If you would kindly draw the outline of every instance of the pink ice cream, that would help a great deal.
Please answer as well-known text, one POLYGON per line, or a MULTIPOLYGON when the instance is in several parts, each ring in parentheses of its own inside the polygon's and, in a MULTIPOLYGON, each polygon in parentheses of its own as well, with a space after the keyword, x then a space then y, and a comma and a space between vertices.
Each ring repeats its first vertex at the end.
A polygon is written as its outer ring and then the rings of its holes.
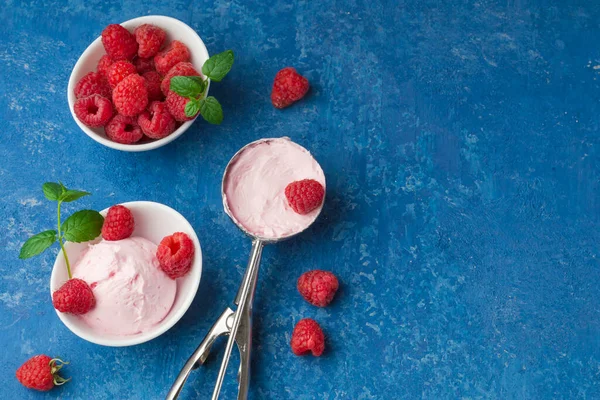
POLYGON ((157 245, 141 237, 132 237, 118 241, 102 241, 89 247, 74 267, 73 277, 83 279, 92 287, 96 300, 96 306, 89 312, 80 316, 88 325, 100 332, 117 335, 131 335, 143 332, 162 321, 169 312, 174 302, 176 291, 176 281, 171 279, 160 269, 156 255, 157 245))
POLYGON ((302 216, 292 210, 285 196, 285 189, 288 184, 303 179, 313 179, 325 186, 325 176, 320 166, 307 150, 287 138, 278 138, 259 141, 247 147, 231 162, 224 180, 224 205, 230 215, 252 235, 269 240, 287 237, 306 229, 315 219, 320 212, 320 208, 302 216))

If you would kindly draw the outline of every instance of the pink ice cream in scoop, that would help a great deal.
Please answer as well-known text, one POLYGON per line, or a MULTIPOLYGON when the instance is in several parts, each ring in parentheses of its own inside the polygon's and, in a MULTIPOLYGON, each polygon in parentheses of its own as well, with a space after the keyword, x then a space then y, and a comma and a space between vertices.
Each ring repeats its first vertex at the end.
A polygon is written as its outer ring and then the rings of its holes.
POLYGON ((289 205, 285 195, 285 187, 296 180, 313 179, 325 186, 325 176, 320 166, 308 151, 288 138, 278 138, 261 140, 248 146, 239 153, 231 163, 224 178, 224 205, 236 222, 244 227, 249 234, 268 240, 274 240, 290 236, 304 230, 313 222, 320 212, 320 207, 305 215, 297 214, 289 205))
POLYGON ((116 335, 131 335, 143 332, 162 321, 169 312, 174 302, 177 288, 176 281, 169 278, 160 268, 155 255, 158 246, 148 240, 140 237, 132 237, 127 239, 116 241, 103 241, 89 246, 75 266, 73 272, 73 277, 85 280, 92 288, 96 301, 96 306, 89 312, 80 316, 88 325, 100 332, 116 335))

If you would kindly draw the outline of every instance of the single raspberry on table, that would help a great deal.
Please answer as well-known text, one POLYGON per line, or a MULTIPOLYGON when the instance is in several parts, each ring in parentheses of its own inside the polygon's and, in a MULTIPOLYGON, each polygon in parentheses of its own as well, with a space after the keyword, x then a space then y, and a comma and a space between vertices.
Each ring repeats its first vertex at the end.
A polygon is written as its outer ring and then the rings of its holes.
POLYGON ((60 369, 67 363, 57 358, 52 358, 46 355, 36 355, 28 360, 19 367, 16 372, 16 377, 21 384, 27 388, 42 391, 49 391, 56 385, 61 385, 70 380, 62 378, 59 374, 60 369))
POLYGON ((136 74, 131 74, 124 78, 115 88, 112 95, 113 103, 119 113, 126 116, 136 116, 145 110, 145 109, 148 104, 148 92, 145 79, 141 76, 136 74))
POLYGON ((63 313, 79 314, 85 314, 95 306, 96 302, 94 295, 90 286, 83 280, 76 278, 72 278, 66 282, 57 290, 52 295, 52 300, 54 308, 63 313))
POLYGON ((304 355, 310 352, 315 356, 321 356, 325 347, 325 337, 321 328, 317 322, 309 318, 307 318, 299 321, 296 325, 293 331, 291 341, 291 349, 295 355, 304 355))
POLYGON ((106 79, 101 73, 91 72, 82 77, 76 85, 74 89, 74 93, 76 98, 80 98, 90 96, 96 94, 101 96, 110 98, 111 94, 111 88, 108 83, 106 79))
POLYGON ((147 108, 149 109, 138 116, 138 123, 145 135, 153 139, 161 139, 171 134, 176 128, 176 122, 172 115, 169 112, 165 103, 163 102, 155 101, 147 108))
POLYGON ((74 102, 74 112, 78 119, 86 125, 92 127, 100 127, 106 125, 113 115, 113 107, 111 101, 107 98, 106 98, 96 94, 78 99, 74 102))
POLYGON ((309 91, 309 83, 307 79, 301 75, 292 67, 286 67, 278 72, 275 77, 271 97, 272 104, 277 108, 284 108, 301 99, 309 91))
POLYGON ((132 144, 137 142, 142 139, 143 133, 137 121, 137 117, 124 116, 118 113, 105 127, 105 132, 108 138, 115 142, 123 144, 132 144))
POLYGON ((107 55, 103 55, 100 59, 97 65, 97 73, 101 74, 102 75, 106 78, 107 76, 107 72, 108 68, 115 62, 107 55))
POLYGON ((138 74, 142 75, 147 72, 154 71, 155 71, 154 58, 143 58, 138 57, 134 58, 133 63, 137 70, 138 74))
POLYGON ((285 189, 285 195, 290 205, 295 212, 303 215, 307 214, 321 206, 323 201, 325 192, 323 186, 315 180, 311 179, 305 179, 289 183, 285 189))
POLYGON ((160 28, 150 24, 144 24, 137 27, 134 31, 135 38, 139 46, 138 51, 138 56, 144 58, 152 57, 156 55, 162 46, 166 38, 166 32, 160 28))
POLYGON ((166 49, 160 52, 154 57, 156 71, 163 75, 167 74, 172 67, 181 62, 190 61, 190 53, 186 45, 179 41, 173 40, 166 49))
POLYGON ((159 262, 161 268, 172 280, 183 276, 188 273, 191 268, 195 250, 193 242, 186 233, 177 232, 172 235, 163 238, 158 247, 156 256, 159 262))
POLYGON ((104 221, 102 228, 102 236, 104 240, 111 241, 115 241, 125 239, 132 235, 135 225, 133 214, 128 208, 122 205, 117 205, 110 207, 104 221))
POLYGON ((172 67, 164 77, 161 86, 162 91, 166 96, 170 89, 170 82, 172 77, 177 76, 202 76, 199 72, 198 73, 191 63, 187 62, 180 62, 172 67))
POLYGON ((102 41, 107 55, 115 61, 120 60, 132 60, 137 53, 138 49, 138 44, 134 36, 125 28, 117 24, 110 24, 102 31, 102 41))
POLYGON ((161 90, 162 78, 158 72, 154 71, 148 71, 141 76, 146 80, 146 84, 148 92, 148 96, 149 102, 156 101, 161 101, 166 97, 161 90))
POLYGON ((313 270, 304 273, 299 278, 297 282, 297 288, 299 292, 305 300, 314 305, 320 307, 325 307, 331 302, 339 287, 339 282, 335 275, 331 272, 319 270, 313 270))
POLYGON ((113 63, 108 69, 106 75, 111 88, 115 88, 124 78, 132 74, 137 74, 137 70, 135 66, 130 62, 126 60, 120 60, 113 63))
POLYGON ((172 91, 169 91, 165 100, 168 109, 171 114, 176 120, 182 122, 191 120, 195 118, 195 116, 190 117, 186 116, 185 111, 185 107, 189 100, 188 98, 183 97, 172 91))

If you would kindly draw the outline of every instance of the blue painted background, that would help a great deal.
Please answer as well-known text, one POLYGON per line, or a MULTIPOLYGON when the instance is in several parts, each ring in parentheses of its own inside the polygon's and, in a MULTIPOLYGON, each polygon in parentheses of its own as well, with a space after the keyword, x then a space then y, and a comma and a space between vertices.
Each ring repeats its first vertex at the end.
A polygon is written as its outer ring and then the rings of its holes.
MULTIPOLYGON (((0 392, 4 398, 162 399, 183 363, 224 307, 232 303, 244 269, 251 244, 226 217, 221 207, 220 178, 228 159, 244 144, 262 137, 287 135, 311 150, 326 172, 329 193, 322 217, 306 235, 266 249, 255 305, 255 347, 251 394, 254 399, 600 399, 600 4, 594 1, 492 0, 436 1, 270 1, 266 7, 259 1, 146 1, 137 5, 97 0, 7 1, 0 11, 0 116, 2 123, 0 154, 0 343, 4 377, 0 392), (176 208, 192 223, 202 241, 205 268, 199 293, 188 313, 174 328, 153 342, 130 348, 104 348, 79 340, 60 323, 50 303, 48 284, 56 249, 26 262, 17 259, 19 247, 30 235, 53 225, 54 205, 43 199, 40 187, 44 181, 61 179, 69 186, 94 192, 76 205, 100 209, 124 201, 153 200, 176 208), (227 117, 219 128, 198 121, 182 138, 159 150, 132 155, 103 148, 84 135, 70 117, 65 94, 69 74, 79 55, 106 25, 147 14, 165 14, 181 19, 198 31, 212 54, 232 47, 237 61, 227 80, 210 88, 223 105, 227 117), (39 353, 57 354, 73 362, 65 372, 74 380, 46 396, 25 390, 13 377, 14 370, 29 356, 39 353), (343 284, 333 306, 320 310, 304 302, 295 290, 295 280, 303 271, 317 267, 334 271, 343 284), (313 89, 305 100, 284 111, 275 110, 268 99, 274 73, 290 64, 309 78, 313 89), (321 359, 294 357, 287 346, 294 323, 305 316, 318 319, 328 337, 327 352, 321 359)), ((182 398, 207 398, 216 376, 218 359, 212 359, 208 367, 192 375, 182 398)), ((234 398, 236 366, 231 367, 223 398, 234 398)))

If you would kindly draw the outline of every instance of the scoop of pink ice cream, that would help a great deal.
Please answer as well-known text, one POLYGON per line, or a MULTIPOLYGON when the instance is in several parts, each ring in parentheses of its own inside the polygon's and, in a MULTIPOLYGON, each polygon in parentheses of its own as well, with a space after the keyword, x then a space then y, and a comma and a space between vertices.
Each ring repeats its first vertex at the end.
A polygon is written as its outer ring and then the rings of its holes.
POLYGON ((97 331, 115 335, 130 335, 143 332, 162 321, 170 311, 176 295, 176 281, 169 278, 160 268, 155 255, 157 248, 155 244, 141 237, 132 237, 127 239, 116 241, 103 241, 89 246, 73 269, 73 277, 85 280, 92 288, 96 301, 96 306, 89 312, 80 316, 86 323, 97 331))

